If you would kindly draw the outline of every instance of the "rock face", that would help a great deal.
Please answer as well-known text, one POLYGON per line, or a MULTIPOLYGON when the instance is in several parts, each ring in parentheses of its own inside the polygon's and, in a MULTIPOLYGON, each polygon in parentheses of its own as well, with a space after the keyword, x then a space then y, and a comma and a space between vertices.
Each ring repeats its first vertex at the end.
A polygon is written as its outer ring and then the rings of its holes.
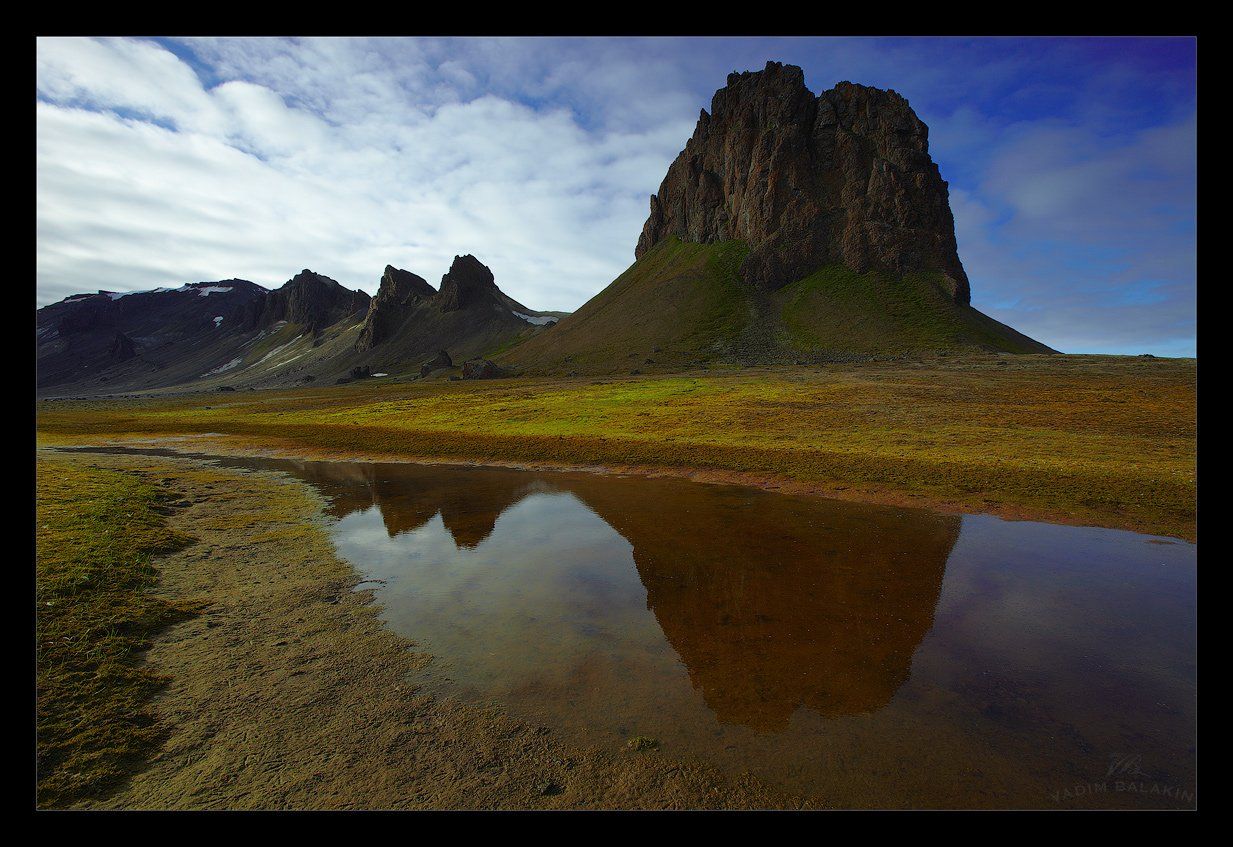
POLYGON ((899 94, 844 81, 815 97, 806 86, 800 67, 769 62, 763 71, 728 75, 727 85, 715 93, 710 114, 703 110, 693 135, 670 168, 657 194, 651 197, 651 211, 635 251, 638 258, 670 235, 699 244, 740 239, 752 248, 740 268, 744 281, 773 290, 802 278, 825 265, 839 263, 859 272, 875 270, 901 274, 914 271, 938 271, 945 275, 948 292, 958 304, 970 302, 969 283, 957 253, 947 185, 928 152, 928 129, 899 94))
POLYGON ((128 336, 123 333, 116 333, 110 348, 108 356, 110 361, 116 363, 125 361, 134 357, 136 353, 134 342, 128 336))
POLYGON ((442 278, 438 296, 438 303, 443 312, 461 309, 486 292, 493 292, 497 289, 492 271, 480 262, 471 254, 463 256, 456 256, 449 271, 442 278))
POLYGON ((413 273, 387 265, 383 274, 377 295, 372 299, 357 346, 357 350, 366 351, 381 343, 391 336, 405 318, 408 306, 414 302, 434 297, 437 293, 427 281, 413 273))
POLYGON ((334 280, 305 268, 281 287, 273 291, 258 303, 253 325, 262 327, 282 320, 302 325, 315 332, 333 324, 345 317, 365 311, 369 308, 370 296, 361 290, 349 290, 334 280))
POLYGON ((420 374, 421 378, 427 376, 434 371, 440 369, 453 367, 453 363, 451 358, 445 350, 441 350, 431 359, 427 361, 421 366, 420 374))
POLYGON ((462 369, 462 379, 493 379, 508 376, 507 372, 490 360, 484 359, 475 359, 464 362, 462 369))

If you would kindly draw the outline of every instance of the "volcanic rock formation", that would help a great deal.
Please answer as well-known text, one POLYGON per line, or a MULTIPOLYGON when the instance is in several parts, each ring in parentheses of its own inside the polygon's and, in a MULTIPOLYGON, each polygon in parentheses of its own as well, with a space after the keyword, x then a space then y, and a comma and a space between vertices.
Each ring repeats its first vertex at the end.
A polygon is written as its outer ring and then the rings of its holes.
POLYGON ((497 289, 492 271, 471 254, 463 256, 456 256, 449 271, 443 276, 438 295, 441 311, 451 311, 464 308, 475 299, 487 292, 492 292, 497 289))
POLYGON ((462 367, 462 378, 467 380, 474 379, 492 379, 501 378, 509 375, 504 369, 489 360, 480 358, 466 361, 462 367))
POLYGON ((361 290, 349 290, 329 277, 304 269, 280 288, 273 291, 256 304, 253 326, 266 326, 281 321, 298 324, 316 332, 350 315, 365 311, 369 306, 370 296, 361 290))
POLYGON ((427 281, 413 273, 387 265, 384 272, 377 295, 372 299, 357 346, 360 351, 368 350, 389 338, 405 318, 408 305, 417 301, 433 298, 438 293, 427 281))
POLYGON ((123 362, 134 357, 136 353, 134 342, 127 335, 117 332, 109 350, 109 359, 113 362, 123 362))
POLYGON ((710 114, 703 109, 692 137, 672 165, 655 196, 635 252, 638 258, 670 235, 701 244, 741 239, 751 248, 739 271, 746 282, 775 290, 830 264, 842 264, 859 273, 874 270, 903 274, 914 271, 939 271, 955 303, 970 302, 969 283, 957 253, 947 185, 928 152, 928 130, 900 94, 844 81, 815 97, 806 86, 801 68, 769 61, 762 72, 732 73, 713 99, 710 114))

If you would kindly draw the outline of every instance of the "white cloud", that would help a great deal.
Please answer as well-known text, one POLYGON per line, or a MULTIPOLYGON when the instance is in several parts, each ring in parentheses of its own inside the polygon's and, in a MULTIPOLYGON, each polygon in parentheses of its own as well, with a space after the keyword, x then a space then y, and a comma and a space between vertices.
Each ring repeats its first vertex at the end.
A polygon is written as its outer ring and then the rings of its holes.
POLYGON ((39 302, 94 288, 133 290, 162 284, 237 276, 275 287, 305 266, 372 292, 387 262, 437 280, 457 253, 472 253, 491 266, 503 290, 534 308, 576 308, 628 266, 650 194, 690 130, 692 119, 665 126, 655 117, 646 130, 587 128, 567 105, 531 107, 516 98, 478 91, 473 70, 455 59, 433 67, 416 58, 418 42, 316 40, 301 44, 265 39, 196 44, 223 80, 207 89, 190 66, 160 45, 123 39, 42 39, 38 44, 37 182, 39 302), (410 54, 396 63, 384 55, 396 47, 410 54))
POLYGON ((977 307, 1062 349, 1183 349, 1194 333, 1194 88, 1183 67, 1151 58, 1178 46, 1090 54, 1083 40, 627 39, 196 38, 160 43, 130 39, 44 38, 37 44, 37 285, 40 304, 97 288, 125 291, 237 276, 274 287, 305 266, 371 292, 387 262, 437 281, 457 253, 473 253, 492 268, 503 290, 534 309, 574 309, 625 270, 658 183, 728 71, 761 67, 768 58, 800 63, 815 92, 845 78, 902 92, 932 128, 931 149, 950 185, 959 245, 977 307))

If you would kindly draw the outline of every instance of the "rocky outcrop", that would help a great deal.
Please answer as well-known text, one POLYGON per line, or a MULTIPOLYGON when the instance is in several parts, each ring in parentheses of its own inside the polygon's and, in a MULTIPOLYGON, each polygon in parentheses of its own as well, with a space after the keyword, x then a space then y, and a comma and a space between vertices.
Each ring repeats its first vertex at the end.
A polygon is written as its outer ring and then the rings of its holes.
POLYGON ((825 265, 839 263, 859 272, 875 270, 901 274, 916 271, 941 271, 950 297, 962 305, 970 302, 969 282, 958 257, 947 187, 928 151, 928 129, 899 94, 844 81, 815 97, 806 86, 801 68, 769 61, 763 71, 729 75, 726 86, 715 93, 709 114, 703 110, 691 139, 671 166, 652 204, 636 249, 637 258, 670 235, 701 244, 734 239, 746 242, 751 248, 739 271, 746 282, 773 290, 795 281, 825 265))
POLYGON ((441 350, 431 359, 427 361, 421 366, 420 373, 421 378, 427 376, 434 371, 444 368, 452 368, 453 364, 452 359, 445 350, 441 350))
POLYGON ((465 308, 483 296, 497 293, 497 288, 492 271, 471 254, 463 256, 456 256, 449 271, 442 278, 437 300, 441 310, 446 312, 465 308))
POLYGON ((487 379, 502 378, 508 376, 508 372, 490 360, 480 358, 467 361, 462 365, 462 379, 487 379))
POLYGON ((281 321, 299 324, 315 332, 333 324, 345 317, 362 313, 368 309, 371 297, 361 290, 349 290, 329 277, 304 269, 281 287, 273 291, 254 305, 253 326, 262 327, 281 321))
POLYGON ((112 363, 117 363, 125 361, 132 358, 136 355, 136 351, 134 343, 126 334, 117 332, 110 347, 108 355, 108 361, 112 363))
POLYGON ((383 274, 377 295, 373 298, 356 346, 358 350, 367 351, 380 344, 391 336, 406 317, 410 304, 434 297, 437 293, 427 281, 413 273, 387 265, 383 274))

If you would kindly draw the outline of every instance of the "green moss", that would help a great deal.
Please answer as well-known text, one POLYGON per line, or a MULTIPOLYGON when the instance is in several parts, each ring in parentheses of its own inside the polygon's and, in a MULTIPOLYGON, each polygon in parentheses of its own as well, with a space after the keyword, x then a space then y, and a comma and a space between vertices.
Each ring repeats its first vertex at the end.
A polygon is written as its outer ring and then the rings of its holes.
POLYGON ((660 746, 658 740, 650 737, 638 735, 631 738, 627 741, 627 748, 632 751, 637 752, 645 752, 658 750, 660 746))
POLYGON ((154 633, 190 612, 148 594, 159 579, 150 557, 183 546, 187 540, 170 531, 157 511, 161 497, 154 487, 132 475, 77 466, 67 462, 40 459, 37 470, 36 511, 36 644, 38 804, 42 807, 61 807, 106 792, 161 741, 162 731, 146 703, 165 681, 141 666, 141 653, 154 633))
POLYGON ((954 303, 947 293, 941 273, 913 273, 900 277, 879 273, 860 274, 839 265, 827 267, 775 293, 788 342, 799 351, 809 353, 834 353, 879 354, 927 350, 980 349, 1021 353, 1047 352, 1046 348, 969 307, 954 303))
POLYGON ((655 367, 674 366, 727 355, 749 319, 749 292, 739 279, 738 268, 748 249, 740 242, 704 245, 669 238, 654 247, 598 295, 558 325, 504 352, 501 359, 519 368, 608 373, 621 373, 646 367, 648 358, 655 367))
POLYGON ((556 327, 493 354, 527 372, 627 373, 631 370, 678 370, 701 361, 713 364, 788 362, 803 355, 814 358, 868 357, 937 350, 988 350, 1012 352, 1049 352, 1047 348, 967 306, 953 303, 940 273, 916 273, 899 277, 879 273, 859 274, 840 266, 828 267, 773 292, 744 283, 739 270, 750 250, 740 241, 698 245, 672 237, 657 244, 616 279, 611 285, 556 327))

